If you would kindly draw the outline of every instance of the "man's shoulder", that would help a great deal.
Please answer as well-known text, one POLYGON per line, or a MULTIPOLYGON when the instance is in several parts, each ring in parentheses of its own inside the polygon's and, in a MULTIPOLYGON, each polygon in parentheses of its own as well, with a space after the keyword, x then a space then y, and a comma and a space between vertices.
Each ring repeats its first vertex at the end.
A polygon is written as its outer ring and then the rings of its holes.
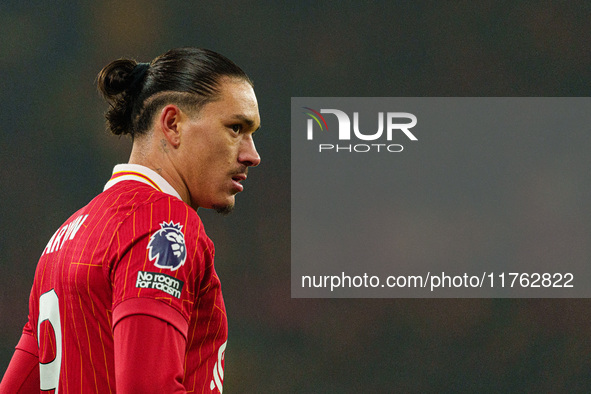
POLYGON ((175 226, 182 229, 183 234, 196 238, 206 236, 201 219, 194 209, 177 197, 155 189, 147 185, 137 182, 121 182, 98 195, 95 204, 101 204, 120 217, 119 222, 135 227, 135 231, 153 231, 164 226, 175 226))
POLYGON ((89 205, 98 205, 105 209, 114 209, 121 213, 128 213, 144 209, 159 210, 175 211, 180 210, 187 210, 188 215, 191 210, 196 217, 197 213, 177 197, 161 191, 157 190, 150 186, 139 182, 129 181, 121 182, 100 193, 89 205))

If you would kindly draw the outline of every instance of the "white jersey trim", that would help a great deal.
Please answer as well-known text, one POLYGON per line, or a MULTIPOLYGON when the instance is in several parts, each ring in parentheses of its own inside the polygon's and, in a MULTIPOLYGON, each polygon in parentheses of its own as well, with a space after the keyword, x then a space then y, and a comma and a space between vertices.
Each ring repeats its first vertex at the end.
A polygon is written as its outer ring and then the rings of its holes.
POLYGON ((149 168, 138 164, 117 164, 113 170, 113 177, 118 173, 127 172, 132 172, 129 174, 121 175, 111 179, 107 182, 103 190, 104 191, 118 183, 123 181, 130 180, 141 182, 165 193, 169 194, 182 200, 179 193, 161 176, 157 173, 149 168))

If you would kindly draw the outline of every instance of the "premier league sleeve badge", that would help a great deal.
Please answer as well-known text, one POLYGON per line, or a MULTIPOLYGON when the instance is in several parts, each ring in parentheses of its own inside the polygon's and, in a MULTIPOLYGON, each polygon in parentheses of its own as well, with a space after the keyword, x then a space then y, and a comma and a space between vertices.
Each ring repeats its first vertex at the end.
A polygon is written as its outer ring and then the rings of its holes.
POLYGON ((174 271, 181 267, 186 262, 186 249, 184 235, 181 230, 183 226, 179 224, 174 224, 172 221, 168 223, 164 222, 160 224, 161 229, 157 231, 150 237, 150 241, 148 245, 149 255, 150 261, 155 260, 154 265, 159 268, 174 271))

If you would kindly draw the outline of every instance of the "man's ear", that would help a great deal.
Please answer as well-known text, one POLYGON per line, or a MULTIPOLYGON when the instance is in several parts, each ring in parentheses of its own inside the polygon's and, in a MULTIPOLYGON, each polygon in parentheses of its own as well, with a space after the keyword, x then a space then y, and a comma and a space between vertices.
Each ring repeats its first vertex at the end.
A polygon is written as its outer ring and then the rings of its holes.
POLYGON ((184 115, 178 106, 172 104, 168 104, 162 109, 158 120, 161 131, 170 145, 174 148, 179 148, 181 141, 181 129, 180 125, 184 116, 184 115))

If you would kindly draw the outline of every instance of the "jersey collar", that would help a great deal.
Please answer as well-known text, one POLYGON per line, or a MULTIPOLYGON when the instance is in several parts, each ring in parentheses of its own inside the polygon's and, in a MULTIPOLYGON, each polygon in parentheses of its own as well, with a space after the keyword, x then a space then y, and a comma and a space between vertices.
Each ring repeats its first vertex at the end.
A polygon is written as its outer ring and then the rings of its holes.
POLYGON ((105 186, 104 191, 122 181, 132 180, 144 183, 162 192, 169 194, 182 200, 179 194, 164 178, 154 171, 144 166, 135 164, 119 164, 114 167, 112 176, 105 186))

